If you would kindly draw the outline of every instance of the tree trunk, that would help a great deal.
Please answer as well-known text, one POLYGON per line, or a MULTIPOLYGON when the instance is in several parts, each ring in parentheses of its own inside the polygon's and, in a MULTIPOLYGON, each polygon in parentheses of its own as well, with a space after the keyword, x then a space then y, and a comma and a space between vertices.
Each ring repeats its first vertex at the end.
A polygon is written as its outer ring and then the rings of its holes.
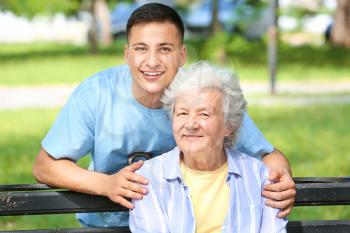
POLYGON ((268 28, 268 62, 270 78, 270 93, 272 94, 276 94, 276 80, 277 68, 278 38, 278 7, 278 0, 272 0, 271 2, 272 6, 273 22, 268 28))
POLYGON ((211 29, 210 34, 212 35, 216 34, 216 33, 221 31, 221 27, 218 16, 218 1, 220 0, 212 0, 212 16, 211 29))
POLYGON ((90 5, 89 8, 90 13, 92 17, 91 23, 88 34, 88 39, 90 46, 90 53, 95 54, 96 54, 97 50, 97 33, 96 20, 95 9, 94 11, 95 7, 96 0, 92 0, 90 5))
POLYGON ((110 12, 107 5, 105 0, 95 0, 94 9, 97 22, 99 27, 100 35, 99 41, 101 42, 102 46, 107 46, 111 44, 112 42, 111 23, 110 16, 110 12))
POLYGON ((350 1, 348 0, 337 0, 337 4, 336 13, 334 19, 334 24, 331 35, 331 40, 333 44, 350 48, 350 1))

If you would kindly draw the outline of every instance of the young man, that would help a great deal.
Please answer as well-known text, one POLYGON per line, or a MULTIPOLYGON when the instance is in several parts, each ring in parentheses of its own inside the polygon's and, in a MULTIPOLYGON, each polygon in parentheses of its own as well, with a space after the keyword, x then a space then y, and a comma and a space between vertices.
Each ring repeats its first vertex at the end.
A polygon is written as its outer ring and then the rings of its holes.
MULTIPOLYGON (((36 159, 33 169, 33 174, 39 182, 80 192, 107 196, 113 201, 131 209, 133 205, 125 198, 141 199, 148 191, 140 185, 147 185, 148 181, 134 172, 142 166, 142 162, 137 162, 128 166, 128 155, 137 152, 147 152, 157 156, 174 148, 175 142, 172 135, 171 124, 166 113, 162 108, 160 99, 164 91, 173 80, 179 68, 186 62, 186 50, 183 44, 184 26, 178 14, 172 9, 164 5, 156 3, 151 3, 143 6, 134 11, 127 24, 127 35, 128 41, 125 47, 125 58, 127 65, 118 66, 99 73, 81 83, 62 110, 54 124, 42 142, 42 147, 36 159), (88 170, 79 167, 75 162, 87 153, 91 154, 92 161, 88 170)), ((295 190, 288 162, 285 157, 271 146, 264 138, 246 113, 236 147, 243 152, 257 157, 264 156, 263 161, 271 170, 270 179, 275 180, 275 184, 266 186, 263 195, 270 199, 269 203, 272 207, 285 209, 280 213, 280 217, 286 216, 290 211, 294 202, 295 190)), ((114 213, 78 214, 78 219, 86 226, 112 226, 128 224, 128 212, 114 213)))

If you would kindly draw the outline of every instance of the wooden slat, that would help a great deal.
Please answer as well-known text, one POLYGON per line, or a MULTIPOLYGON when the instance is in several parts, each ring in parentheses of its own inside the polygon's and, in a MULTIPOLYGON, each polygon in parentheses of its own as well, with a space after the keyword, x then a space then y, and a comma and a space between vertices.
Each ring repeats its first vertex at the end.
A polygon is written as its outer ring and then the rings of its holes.
POLYGON ((72 213, 87 212, 127 211, 125 208, 112 202, 106 197, 79 193, 68 191, 39 191, 31 192, 26 191, 22 192, 0 192, 0 216, 23 215, 46 214, 72 213))
POLYGON ((47 185, 43 184, 16 184, 12 185, 0 185, 0 192, 20 191, 28 191, 45 190, 52 190, 53 188, 47 185))
POLYGON ((292 221, 288 222, 287 228, 287 232, 290 233, 349 233, 350 231, 350 221, 334 220, 326 220, 322 221, 292 221))
POLYGON ((297 192, 295 205, 297 206, 330 205, 350 205, 350 182, 345 182, 343 183, 302 183, 296 184, 297 192))
MULTIPOLYGON (((17 233, 130 233, 130 231, 129 227, 112 227, 108 228, 57 228, 53 229, 37 230, 22 230, 14 231, 17 233)), ((13 233, 15 232, 13 231, 0 231, 0 233, 13 233)))
MULTIPOLYGON (((350 221, 332 220, 326 221, 290 221, 287 226, 287 232, 290 233, 334 233, 332 232, 341 233, 350 233, 350 221)), ((42 230, 21 230, 15 232, 19 233, 114 233, 112 232, 121 233, 130 233, 129 227, 115 227, 113 228, 71 228, 69 229, 65 228, 61 228, 42 230)), ((12 233, 15 231, 0 231, 0 233, 12 233)))
MULTIPOLYGON (((63 190, 50 191, 55 190, 45 185, 38 184, 32 185, 10 185, 0 186, 0 216, 32 214, 54 214, 63 213, 92 212, 125 211, 127 210, 112 202, 106 197, 90 195, 63 190)), ((350 181, 349 177, 342 177, 334 178, 330 177, 324 178, 309 177, 307 178, 296 178, 297 195, 295 206, 301 206, 324 205, 350 205, 350 181)))

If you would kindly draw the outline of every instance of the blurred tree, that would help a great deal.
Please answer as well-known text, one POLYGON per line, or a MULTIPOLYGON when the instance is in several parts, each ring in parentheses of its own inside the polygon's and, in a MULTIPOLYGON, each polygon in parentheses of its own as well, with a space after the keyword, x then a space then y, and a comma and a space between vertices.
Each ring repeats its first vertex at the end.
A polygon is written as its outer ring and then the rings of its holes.
POLYGON ((91 50, 90 50, 93 54, 97 52, 97 47, 99 36, 102 45, 107 46, 111 44, 112 40, 111 26, 110 13, 107 3, 105 0, 90 0, 88 1, 87 2, 88 8, 92 17, 92 23, 91 23, 88 37, 91 50))
POLYGON ((222 29, 219 21, 218 14, 218 10, 219 0, 211 0, 213 1, 212 8, 212 20, 210 28, 210 32, 211 36, 212 36, 217 33, 221 31, 222 31, 222 29))
MULTIPOLYGON (((99 38, 103 46, 108 46, 112 41, 111 29, 110 14, 106 0, 52 0, 48 1, 36 0, 0 0, 0 10, 8 10, 18 15, 27 17, 31 18, 38 14, 47 15, 52 15, 58 12, 61 12, 67 15, 76 15, 79 10, 88 10, 92 17, 92 22, 90 26, 89 35, 88 35, 91 52, 94 53, 97 51, 97 43, 99 38)), ((116 0, 109 0, 108 4, 111 5, 116 3, 116 0)))
POLYGON ((18 15, 24 16, 30 18, 31 18, 38 14, 42 14, 49 15, 53 14, 57 12, 62 12, 66 14, 74 14, 79 8, 81 0, 52 0, 48 1, 36 0, 0 0, 0 10, 8 10, 18 15))
POLYGON ((350 1, 348 0, 337 0, 337 6, 334 21, 334 25, 331 34, 331 40, 333 44, 348 47, 350 47, 350 1))

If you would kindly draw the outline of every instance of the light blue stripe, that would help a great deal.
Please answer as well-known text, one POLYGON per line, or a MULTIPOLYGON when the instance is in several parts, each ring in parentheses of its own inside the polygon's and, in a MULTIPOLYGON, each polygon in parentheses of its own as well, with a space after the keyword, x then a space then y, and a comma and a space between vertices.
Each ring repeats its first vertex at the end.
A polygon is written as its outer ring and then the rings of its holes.
MULTIPOLYGON (((130 218, 129 222, 132 232, 173 233, 195 233, 195 227, 194 215, 189 193, 184 185, 180 171, 179 154, 179 150, 177 148, 159 157, 147 161, 137 173, 147 178, 151 184, 148 188, 149 194, 145 196, 143 200, 134 200, 135 209, 130 212, 130 218)), ((226 148, 226 152, 228 159, 229 173, 227 179, 228 184, 230 188, 230 198, 228 212, 222 227, 223 231, 233 233, 263 233, 286 232, 285 228, 287 223, 287 219, 279 219, 277 216, 278 210, 268 207, 264 203, 265 199, 261 197, 262 186, 267 180, 267 171, 263 164, 258 160, 237 151, 231 148, 226 148)))

